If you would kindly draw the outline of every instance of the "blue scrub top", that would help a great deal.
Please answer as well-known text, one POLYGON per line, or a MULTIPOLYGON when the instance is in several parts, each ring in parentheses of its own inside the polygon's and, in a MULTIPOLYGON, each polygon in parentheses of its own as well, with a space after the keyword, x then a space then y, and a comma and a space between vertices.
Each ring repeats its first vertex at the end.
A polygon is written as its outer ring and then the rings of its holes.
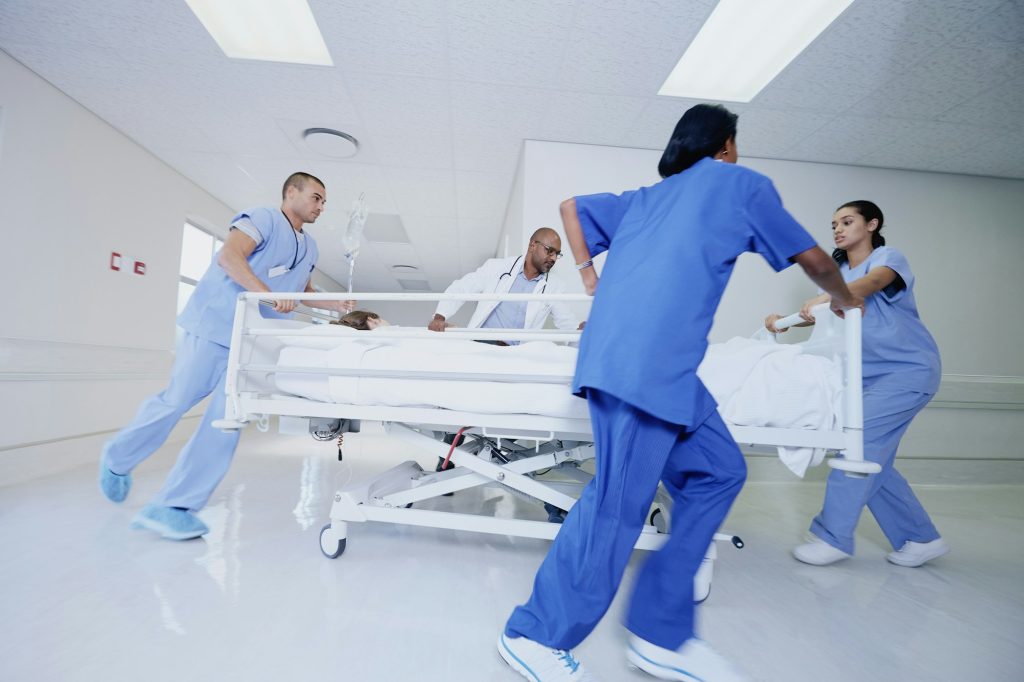
MULTIPOLYGON (((256 276, 274 292, 302 292, 306 287, 318 258, 318 248, 310 233, 305 233, 305 240, 300 240, 289 222, 280 209, 267 207, 254 209, 239 214, 232 219, 232 224, 246 218, 260 233, 262 240, 247 260, 256 276)), ((227 275, 214 258, 178 319, 179 326, 197 336, 226 347, 230 345, 231 330, 238 296, 244 289, 227 275)), ((260 307, 263 317, 289 317, 292 315, 278 313, 266 307, 260 307)))
POLYGON ((865 387, 870 386, 885 377, 887 385, 933 395, 938 391, 941 374, 941 361, 937 345, 919 317, 913 292, 915 278, 905 257, 898 249, 882 246, 874 250, 865 261, 852 269, 847 262, 839 267, 845 281, 850 282, 865 276, 874 268, 885 266, 895 271, 902 280, 903 286, 896 280, 888 287, 868 297, 863 322, 863 376, 865 387))
POLYGON ((707 338, 718 305, 739 254, 750 251, 760 253, 777 272, 791 265, 788 259, 817 245, 815 241, 784 208, 770 179, 748 168, 704 158, 689 168, 654 185, 618 195, 602 194, 576 197, 577 211, 591 255, 609 251, 580 345, 573 390, 584 397, 589 387, 606 392, 664 421, 695 429, 713 412, 716 403, 695 373, 706 352, 707 338))

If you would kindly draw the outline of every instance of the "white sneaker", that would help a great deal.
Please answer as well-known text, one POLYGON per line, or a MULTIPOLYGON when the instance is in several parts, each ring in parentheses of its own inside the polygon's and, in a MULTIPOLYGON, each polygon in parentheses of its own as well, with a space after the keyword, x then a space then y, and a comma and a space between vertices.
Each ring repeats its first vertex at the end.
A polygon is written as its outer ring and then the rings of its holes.
POLYGON ((747 682, 748 679, 705 642, 696 638, 689 639, 676 651, 659 647, 632 634, 626 654, 630 664, 659 679, 689 682, 747 682))
POLYGON ((798 546, 793 549, 792 553, 795 558, 803 563, 820 566, 829 565, 844 559, 850 558, 852 555, 836 548, 819 538, 815 537, 812 541, 798 546))
POLYGON ((947 554, 950 550, 949 546, 941 537, 928 543, 920 543, 908 541, 902 546, 900 550, 889 553, 886 558, 890 562, 897 565, 907 567, 918 567, 931 560, 947 554))
POLYGON ((507 664, 531 682, 597 682, 596 678, 584 670, 579 661, 567 650, 552 649, 526 638, 511 638, 502 633, 497 644, 499 653, 507 664))

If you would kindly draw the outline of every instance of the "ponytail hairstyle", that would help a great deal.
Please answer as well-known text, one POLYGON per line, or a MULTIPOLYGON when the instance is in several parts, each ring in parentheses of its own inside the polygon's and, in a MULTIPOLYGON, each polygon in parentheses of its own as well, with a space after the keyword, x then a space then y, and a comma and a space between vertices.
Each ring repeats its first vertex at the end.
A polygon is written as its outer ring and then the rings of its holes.
MULTIPOLYGON (((865 200, 856 200, 844 204, 837 208, 836 211, 846 208, 852 208, 863 217, 866 223, 876 220, 878 221, 878 227, 871 233, 871 240, 872 248, 874 249, 885 245, 885 238, 880 234, 884 224, 884 217, 882 211, 875 203, 865 200)), ((837 248, 832 252, 832 257, 839 266, 848 261, 847 251, 837 248)))
POLYGON ((723 148, 728 139, 735 138, 738 116, 732 113, 722 105, 698 104, 686 111, 676 125, 658 166, 659 175, 663 178, 682 172, 703 158, 713 156, 723 148))

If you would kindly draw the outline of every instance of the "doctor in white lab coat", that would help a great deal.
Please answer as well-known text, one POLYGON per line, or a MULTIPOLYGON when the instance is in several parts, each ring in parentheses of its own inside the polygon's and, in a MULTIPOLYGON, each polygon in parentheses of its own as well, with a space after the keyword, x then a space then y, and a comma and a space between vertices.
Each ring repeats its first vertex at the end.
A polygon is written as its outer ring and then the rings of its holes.
MULTIPOLYGON (((479 268, 455 281, 446 289, 446 293, 521 293, 554 294, 563 293, 563 289, 558 282, 548 280, 548 273, 561 255, 561 239, 556 231, 542 226, 531 236, 526 253, 520 256, 489 259, 479 268)), ((559 329, 574 330, 583 326, 564 302, 554 301, 509 302, 479 301, 467 328, 507 328, 538 329, 544 326, 550 315, 559 329)), ((445 331, 446 321, 464 305, 462 301, 441 301, 428 328, 434 331, 445 331)))

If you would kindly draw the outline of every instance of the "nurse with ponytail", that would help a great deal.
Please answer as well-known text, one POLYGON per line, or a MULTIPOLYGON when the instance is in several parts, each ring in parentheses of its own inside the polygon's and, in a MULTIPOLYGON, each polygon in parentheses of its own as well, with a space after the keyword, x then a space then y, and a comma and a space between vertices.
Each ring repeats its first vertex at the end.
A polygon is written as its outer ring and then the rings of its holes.
MULTIPOLYGON (((826 566, 854 555, 854 532, 865 505, 871 511, 894 550, 886 558, 893 564, 915 568, 950 551, 904 477, 894 468, 894 459, 901 439, 915 416, 927 405, 939 387, 942 369, 937 345, 919 317, 914 294, 915 279, 905 255, 886 244, 881 232, 885 218, 876 203, 860 200, 840 205, 833 217, 834 258, 851 291, 866 300, 863 328, 864 459, 881 464, 881 473, 865 478, 854 478, 834 469, 829 476, 822 510, 811 524, 812 541, 795 547, 793 554, 800 562, 826 566)), ((827 293, 806 302, 800 311, 806 326, 815 323, 811 308, 830 299, 827 293)), ((768 315, 765 327, 774 333, 779 314, 768 315)))

